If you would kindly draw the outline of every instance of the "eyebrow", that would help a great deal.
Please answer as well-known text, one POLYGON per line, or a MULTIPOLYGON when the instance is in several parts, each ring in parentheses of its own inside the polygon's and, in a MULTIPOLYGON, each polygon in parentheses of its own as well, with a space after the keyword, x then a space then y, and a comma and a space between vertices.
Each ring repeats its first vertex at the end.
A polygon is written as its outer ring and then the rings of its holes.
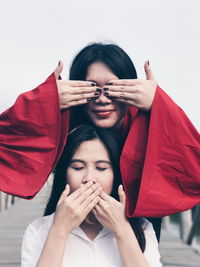
POLYGON ((95 163, 106 163, 110 165, 111 165, 111 162, 106 160, 99 160, 95 163))
POLYGON ((73 159, 69 161, 71 162, 70 163, 76 162, 85 163, 83 160, 77 159, 73 159))
MULTIPOLYGON (((86 162, 80 159, 72 159, 70 162, 70 164, 75 162, 79 162, 84 164, 86 162)), ((99 160, 95 162, 98 163, 106 163, 110 165, 112 165, 110 161, 104 160, 99 160)))

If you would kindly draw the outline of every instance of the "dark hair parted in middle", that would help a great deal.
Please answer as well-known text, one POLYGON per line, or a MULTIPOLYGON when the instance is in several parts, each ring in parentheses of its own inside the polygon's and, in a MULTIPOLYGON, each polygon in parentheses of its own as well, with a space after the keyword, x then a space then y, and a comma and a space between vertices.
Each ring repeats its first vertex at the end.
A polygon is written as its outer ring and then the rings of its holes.
MULTIPOLYGON (((137 75, 135 67, 132 61, 125 51, 117 45, 115 44, 92 43, 81 50, 76 56, 73 61, 71 65, 69 76, 69 80, 85 80, 86 78, 88 68, 92 63, 97 62, 101 62, 105 64, 119 79, 137 79, 137 75)), ((83 106, 79 106, 71 108, 71 113, 70 128, 72 129, 78 125, 83 123, 88 122, 88 118, 84 117, 83 106), (82 116, 79 115, 82 114, 82 116)))
MULTIPOLYGON (((80 145, 85 141, 91 140, 98 139, 103 143, 107 150, 109 155, 113 170, 114 176, 113 187, 111 195, 115 199, 119 200, 118 193, 118 186, 122 183, 121 178, 119 166, 120 152, 121 150, 117 142, 115 137, 115 133, 111 130, 96 127, 89 125, 84 124, 80 126, 75 129, 69 134, 68 139, 63 152, 59 161, 56 166, 53 184, 51 194, 49 199, 45 210, 44 215, 49 215, 54 212, 55 212, 57 204, 61 194, 64 190, 67 183, 66 171, 68 167, 73 156, 77 150, 80 145)), ((141 223, 141 218, 128 218, 129 221, 135 233, 137 239, 142 251, 144 251, 145 247, 145 238, 141 223)))

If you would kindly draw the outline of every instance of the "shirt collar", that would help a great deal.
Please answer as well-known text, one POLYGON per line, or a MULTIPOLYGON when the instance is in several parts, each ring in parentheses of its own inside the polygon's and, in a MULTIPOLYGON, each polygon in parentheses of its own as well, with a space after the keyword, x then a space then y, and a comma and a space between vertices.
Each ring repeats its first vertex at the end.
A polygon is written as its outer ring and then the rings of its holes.
POLYGON ((101 238, 110 233, 112 233, 109 230, 103 227, 103 228, 98 234, 95 238, 94 240, 90 240, 86 234, 81 228, 82 227, 77 227, 73 229, 71 233, 72 234, 76 235, 87 241, 92 242, 93 242, 101 238))
MULTIPOLYGON (((102 229, 95 238, 94 240, 90 240, 86 234, 85 233, 79 225, 78 227, 74 228, 71 232, 71 234, 77 235, 78 236, 85 240, 90 241, 88 242, 93 242, 101 238, 110 233, 112 233, 109 230, 104 227, 102 229)), ((48 227, 50 228, 52 224, 55 213, 54 213, 48 216, 48 227)))

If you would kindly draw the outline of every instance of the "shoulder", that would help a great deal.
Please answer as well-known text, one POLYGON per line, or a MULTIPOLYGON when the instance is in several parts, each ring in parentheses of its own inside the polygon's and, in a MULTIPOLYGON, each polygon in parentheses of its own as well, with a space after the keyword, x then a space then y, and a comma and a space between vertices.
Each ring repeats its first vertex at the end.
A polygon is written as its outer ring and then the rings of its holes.
POLYGON ((145 257, 150 267, 162 267, 162 264, 160 260, 160 255, 158 245, 158 243, 152 223, 147 220, 148 219, 142 218, 142 229, 143 227, 146 243, 144 254, 145 257))
POLYGON ((158 243, 154 229, 152 223, 147 220, 148 219, 142 218, 142 227, 144 232, 146 243, 145 249, 145 253, 155 253, 159 254, 158 249, 158 243))
POLYGON ((156 246, 157 248, 158 244, 158 240, 157 240, 155 232, 153 226, 151 222, 144 218, 142 218, 142 223, 141 221, 142 229, 143 229, 146 241, 146 246, 151 245, 149 244, 156 246))
POLYGON ((36 266, 37 264, 38 259, 40 255, 50 228, 53 220, 54 214, 52 214, 52 215, 39 218, 30 223, 26 229, 25 233, 24 233, 22 242, 21 251, 21 266, 36 266))
POLYGON ((54 213, 48 216, 41 217, 35 220, 31 223, 30 223, 26 229, 26 234, 31 233, 45 234, 48 233, 49 230, 52 224, 54 216, 54 213))
POLYGON ((141 222, 142 228, 144 232, 149 232, 147 231, 151 232, 154 232, 153 226, 151 222, 144 218, 141 218, 141 222))
POLYGON ((38 229, 41 227, 50 225, 51 226, 53 220, 54 214, 53 212, 53 214, 46 216, 41 217, 35 220, 31 223, 28 225, 38 229))

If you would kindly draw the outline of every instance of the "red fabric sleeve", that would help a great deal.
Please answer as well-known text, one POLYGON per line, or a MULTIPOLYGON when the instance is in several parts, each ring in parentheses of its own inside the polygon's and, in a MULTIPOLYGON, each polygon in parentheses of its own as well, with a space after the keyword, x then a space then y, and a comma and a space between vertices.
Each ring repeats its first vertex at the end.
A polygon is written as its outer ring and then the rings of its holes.
POLYGON ((199 134, 181 108, 174 103, 173 101, 161 88, 157 87, 156 93, 151 112, 149 115, 139 111, 133 123, 122 154, 121 162, 123 179, 127 196, 127 215, 131 217, 133 216, 138 217, 144 216, 155 217, 160 217, 189 209, 200 203, 200 138, 199 134))
POLYGON ((45 182, 56 163, 61 153, 66 140, 68 125, 68 112, 61 113, 59 107, 59 103, 56 83, 54 74, 52 74, 45 82, 33 90, 20 95, 13 106, 1 114, 0 119, 0 167, 1 171, 0 180, 0 190, 18 196, 31 198, 39 191, 45 182))
MULTIPOLYGON (((200 152, 199 145, 200 141, 198 133, 184 113, 167 95, 163 90, 157 87, 151 114, 139 110, 137 114, 132 108, 132 125, 122 152, 120 164, 124 186, 127 196, 127 204, 126 211, 128 216, 151 216, 158 217, 188 209, 200 203, 200 152)), ((0 190, 23 197, 33 197, 41 188, 59 157, 66 142, 69 118, 69 111, 61 113, 59 109, 58 98, 55 78, 53 74, 44 83, 35 89, 20 96, 14 105, 0 116, 0 165, 1 169, 0 184, 0 190)))

